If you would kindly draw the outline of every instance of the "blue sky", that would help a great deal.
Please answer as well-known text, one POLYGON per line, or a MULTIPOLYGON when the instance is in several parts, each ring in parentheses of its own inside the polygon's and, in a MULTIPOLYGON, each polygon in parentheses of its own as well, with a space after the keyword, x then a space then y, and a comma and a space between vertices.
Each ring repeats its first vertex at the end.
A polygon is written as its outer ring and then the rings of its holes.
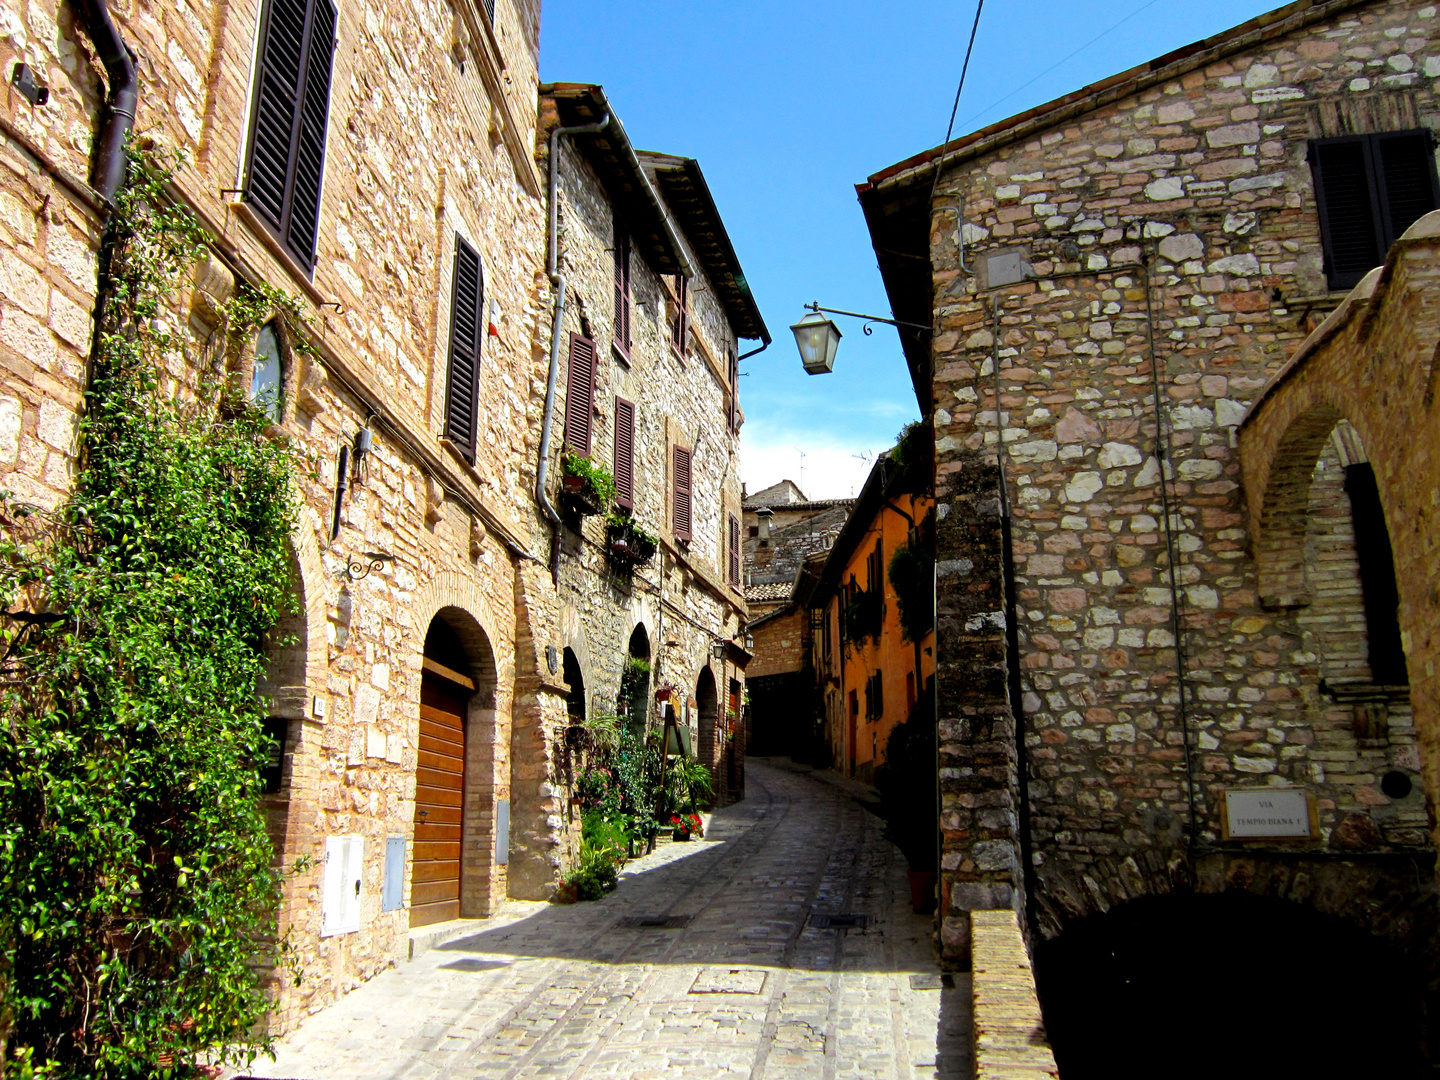
MULTIPOLYGON (((902 425, 918 415, 895 331, 882 325, 867 339, 856 320, 837 319, 844 334, 833 375, 804 375, 789 329, 812 299, 830 307, 886 315, 889 308, 853 188, 869 174, 942 142, 976 6, 969 0, 946 4, 913 0, 863 4, 849 0, 666 0, 544 0, 541 46, 542 79, 601 83, 637 147, 698 158, 775 342, 742 366, 742 474, 752 491, 788 476, 814 498, 841 497, 859 489, 874 453, 890 445, 902 425)), ((987 0, 956 122, 957 136, 1239 23, 1275 6, 1275 0, 987 0)))

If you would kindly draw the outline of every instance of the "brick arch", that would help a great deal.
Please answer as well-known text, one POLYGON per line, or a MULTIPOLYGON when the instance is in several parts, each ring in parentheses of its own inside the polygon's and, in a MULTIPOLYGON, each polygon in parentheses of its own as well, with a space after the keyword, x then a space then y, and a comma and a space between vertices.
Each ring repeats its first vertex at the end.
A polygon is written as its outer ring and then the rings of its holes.
MULTIPOLYGON (((511 799, 511 717, 513 662, 508 639, 496 636, 494 619, 487 600, 468 576, 450 570, 434 574, 413 600, 410 608, 416 633, 413 647, 417 662, 424 648, 425 636, 434 620, 441 619, 454 631, 464 648, 476 689, 468 704, 465 745, 460 917, 477 918, 491 914, 506 892, 507 867, 497 862, 497 817, 499 801, 511 799)), ((418 745, 419 699, 417 679, 412 708, 411 744, 418 745)))
MULTIPOLYGON (((1428 965, 1440 965, 1440 916, 1433 870, 1422 854, 1410 858, 1298 859, 1287 861, 1216 852, 1196 856, 1193 892, 1208 894, 1239 892, 1304 906, 1320 914, 1338 918, 1388 942, 1428 965)), ((1183 852, 1175 851, 1166 856, 1132 857, 1118 862, 1075 864, 1052 858, 1037 873, 1036 927, 1044 940, 1056 939, 1076 923, 1138 899, 1193 891, 1183 852)), ((1431 986, 1440 986, 1440 966, 1432 971, 1431 986)))

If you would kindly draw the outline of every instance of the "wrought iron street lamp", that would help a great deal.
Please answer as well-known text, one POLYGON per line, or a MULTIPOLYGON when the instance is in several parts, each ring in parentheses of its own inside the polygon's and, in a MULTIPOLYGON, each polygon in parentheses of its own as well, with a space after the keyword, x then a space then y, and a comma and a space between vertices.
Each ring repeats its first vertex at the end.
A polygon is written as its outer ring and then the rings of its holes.
POLYGON ((812 375, 832 372, 835 357, 842 334, 833 321, 820 313, 838 314, 865 320, 863 331, 867 337, 873 333, 872 324, 877 322, 926 333, 930 333, 930 327, 915 323, 835 309, 824 308, 816 302, 806 305, 810 312, 792 327, 805 371, 812 375))

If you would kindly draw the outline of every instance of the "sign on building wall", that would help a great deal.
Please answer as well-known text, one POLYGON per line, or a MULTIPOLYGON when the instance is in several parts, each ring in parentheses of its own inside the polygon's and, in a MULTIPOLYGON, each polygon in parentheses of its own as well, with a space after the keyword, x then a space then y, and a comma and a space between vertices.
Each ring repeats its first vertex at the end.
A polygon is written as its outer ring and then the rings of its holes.
POLYGON ((1312 838, 1318 833, 1313 796, 1301 788, 1249 788, 1228 790, 1223 793, 1224 813, 1223 839, 1267 839, 1312 838))

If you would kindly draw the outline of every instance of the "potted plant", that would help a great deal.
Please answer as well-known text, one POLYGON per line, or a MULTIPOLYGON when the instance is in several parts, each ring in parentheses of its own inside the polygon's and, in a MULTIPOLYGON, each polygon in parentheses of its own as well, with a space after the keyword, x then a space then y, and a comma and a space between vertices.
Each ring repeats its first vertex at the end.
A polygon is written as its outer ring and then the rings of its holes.
POLYGON ((637 524, 630 515, 616 512, 607 516, 607 536, 610 554, 616 559, 624 563, 635 565, 647 562, 654 556, 659 540, 637 524))
POLYGON ((614 477, 605 466, 586 456, 577 454, 567 449, 562 456, 562 499, 571 510, 582 516, 601 514, 612 504, 616 494, 614 477))
POLYGON ((672 837, 675 842, 687 842, 691 839, 693 834, 699 831, 700 820, 695 814, 683 815, 676 814, 671 816, 669 823, 672 833, 672 837))

